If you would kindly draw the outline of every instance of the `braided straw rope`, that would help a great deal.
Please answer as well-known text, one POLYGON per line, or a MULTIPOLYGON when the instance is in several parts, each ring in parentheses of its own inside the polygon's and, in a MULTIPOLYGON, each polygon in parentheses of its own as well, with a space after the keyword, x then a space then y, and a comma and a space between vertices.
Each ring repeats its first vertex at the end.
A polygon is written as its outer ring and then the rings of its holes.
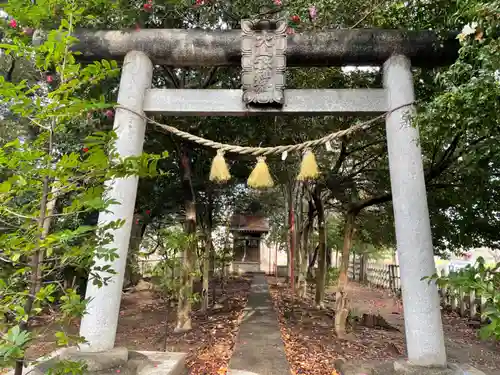
POLYGON ((218 150, 222 152, 235 153, 245 155, 263 156, 270 155, 282 154, 283 152, 300 151, 322 145, 334 140, 351 134, 359 130, 365 130, 370 128, 378 120, 399 109, 413 105, 413 102, 397 107, 383 114, 361 123, 352 126, 344 130, 331 133, 321 138, 292 145, 287 145, 268 147, 254 147, 225 144, 217 142, 190 134, 171 126, 163 124, 149 118, 143 114, 121 105, 116 105, 114 109, 122 109, 130 112, 150 123, 166 131, 179 137, 198 144, 218 150))

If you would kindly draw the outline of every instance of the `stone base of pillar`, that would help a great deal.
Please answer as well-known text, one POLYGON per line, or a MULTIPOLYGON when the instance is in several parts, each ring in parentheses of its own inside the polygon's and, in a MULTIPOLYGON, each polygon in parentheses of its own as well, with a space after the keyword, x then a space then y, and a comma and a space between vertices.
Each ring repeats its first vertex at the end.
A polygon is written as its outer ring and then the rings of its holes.
POLYGON ((128 363, 129 352, 127 348, 121 347, 117 347, 110 350, 102 352, 88 352, 80 351, 76 348, 69 348, 65 351, 61 353, 57 359, 60 360, 65 360, 79 362, 85 364, 88 372, 96 372, 124 367, 128 363))
POLYGON ((486 375, 485 373, 469 365, 465 364, 450 364, 446 367, 431 367, 417 366, 410 363, 404 360, 394 362, 394 370, 396 375, 486 375))
MULTIPOLYGON (((31 373, 29 375, 43 375, 48 373, 49 369, 53 369, 55 365, 62 360, 72 361, 84 363, 88 368, 84 373, 90 375, 116 375, 118 372, 121 375, 184 375, 186 372, 185 362, 187 354, 178 352, 129 351, 125 348, 114 348, 108 351, 102 352, 84 352, 80 351, 76 348, 68 348, 56 354, 49 359, 41 362, 34 367, 24 369, 23 374, 31 373)), ((14 374, 12 370, 8 375, 14 374)))
POLYGON ((448 367, 432 367, 416 366, 411 364, 404 360, 399 360, 395 362, 391 361, 379 362, 381 361, 358 361, 354 360, 345 362, 342 360, 335 360, 335 368, 337 372, 343 375, 486 375, 485 373, 469 365, 463 364, 449 364, 448 367))

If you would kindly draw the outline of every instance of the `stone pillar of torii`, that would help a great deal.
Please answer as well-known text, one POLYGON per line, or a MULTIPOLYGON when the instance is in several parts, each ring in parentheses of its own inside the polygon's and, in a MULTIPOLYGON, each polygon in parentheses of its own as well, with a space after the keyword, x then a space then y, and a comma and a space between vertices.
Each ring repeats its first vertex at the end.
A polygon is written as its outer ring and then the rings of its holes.
MULTIPOLYGON (((435 272, 433 249, 424 175, 418 129, 412 126, 409 116, 413 110, 414 94, 411 64, 433 66, 449 63, 456 57, 457 41, 452 38, 439 43, 436 35, 431 32, 414 33, 391 30, 334 30, 313 34, 289 36, 286 53, 289 65, 362 65, 383 66, 383 90, 284 90, 285 106, 265 111, 275 115, 365 113, 386 113, 386 131, 397 244, 400 268, 408 360, 418 366, 446 366, 446 355, 438 291, 435 285, 421 279, 435 272)), ((154 63, 164 63, 180 67, 237 65, 241 59, 239 31, 207 32, 196 30, 144 30, 126 33, 120 31, 98 32, 84 31, 75 36, 82 40, 75 48, 83 52, 83 58, 111 58, 124 59, 117 104, 140 113, 159 113, 177 115, 244 115, 260 113, 259 109, 249 109, 242 99, 239 90, 150 90, 154 63)), ((116 274, 102 274, 111 280, 99 289, 89 280, 86 298, 90 298, 87 313, 82 319, 80 334, 88 341, 81 349, 90 352, 108 351, 114 347, 124 275, 138 182, 137 176, 109 181, 109 197, 120 203, 109 208, 112 213, 104 212, 99 215, 99 223, 120 219, 125 221, 125 225, 111 232, 114 239, 108 247, 116 249, 119 257, 111 261, 97 260, 99 265, 109 264, 116 274)), ((121 156, 141 155, 146 127, 144 119, 129 111, 118 107, 114 121, 114 128, 118 136, 116 144, 121 156)))

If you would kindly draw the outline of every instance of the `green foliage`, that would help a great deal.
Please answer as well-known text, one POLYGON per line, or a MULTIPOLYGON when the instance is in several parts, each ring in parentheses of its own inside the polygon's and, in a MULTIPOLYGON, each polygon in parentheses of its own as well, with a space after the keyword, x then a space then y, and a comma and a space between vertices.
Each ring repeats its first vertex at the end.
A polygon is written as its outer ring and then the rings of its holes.
MULTIPOLYGON (((116 62, 103 60, 82 66, 70 51, 75 39, 71 35, 76 25, 84 20, 85 9, 75 1, 66 2, 40 1, 34 7, 23 1, 11 1, 7 8, 15 12, 25 9, 31 23, 38 24, 48 15, 40 10, 56 6, 61 17, 60 24, 48 33, 46 42, 34 47, 16 30, 9 32, 7 42, 0 47, 14 59, 26 61, 42 77, 46 77, 45 71, 52 70, 49 80, 11 82, 0 75, 0 99, 7 104, 8 115, 12 118, 22 119, 34 130, 29 138, 12 136, 0 149, 0 221, 3 227, 0 237, 0 294, 1 298, 0 307, 0 367, 12 366, 16 361, 23 360, 26 349, 34 338, 30 330, 30 323, 34 317, 50 313, 65 327, 72 319, 82 317, 87 303, 76 289, 66 287, 60 275, 68 268, 83 269, 95 285, 103 285, 114 272, 109 263, 117 257, 116 251, 110 246, 112 238, 109 230, 118 228, 124 223, 118 220, 99 225, 84 225, 81 220, 97 211, 111 211, 120 203, 108 198, 106 180, 131 176, 149 177, 158 175, 156 164, 168 154, 157 155, 149 154, 123 158, 119 155, 115 147, 116 133, 101 131, 88 135, 68 150, 66 140, 80 124, 88 122, 89 114, 112 106, 103 96, 93 97, 88 94, 92 89, 117 76, 119 70, 116 62)), ((83 338, 58 331, 54 334, 58 345, 67 346, 82 342, 83 338)), ((81 364, 59 363, 51 371, 55 373, 82 373, 81 364)))
MULTIPOLYGON (((187 234, 180 228, 169 228, 167 229, 162 229, 158 235, 161 237, 161 245, 156 253, 161 256, 160 260, 155 266, 152 273, 153 275, 152 280, 158 287, 165 299, 170 299, 178 295, 179 291, 182 286, 182 277, 184 264, 182 260, 182 254, 184 249, 188 248, 192 248, 193 243, 197 243, 197 235, 187 234)), ((199 267, 194 266, 192 272, 192 277, 200 277, 199 267)), ((193 301, 197 301, 200 297, 192 293, 191 297, 193 301)))
MULTIPOLYGON (((199 28, 203 29, 238 28, 241 18, 278 11, 296 32, 345 27, 381 27, 407 29, 460 30, 466 24, 477 23, 474 33, 461 36, 462 50, 454 66, 428 71, 414 70, 419 109, 416 121, 420 128, 425 167, 428 174, 429 203, 435 243, 440 250, 447 247, 498 246, 499 223, 495 208, 500 198, 498 192, 498 93, 498 1, 423 2, 416 0, 373 3, 357 0, 349 2, 315 1, 317 17, 309 17, 310 1, 298 0, 277 6, 270 0, 205 1, 199 6, 193 1, 155 0, 153 12, 144 12, 142 1, 86 0, 9 0, 4 9, 20 24, 17 28, 5 27, 3 40, 6 60, 16 62, 16 79, 1 78, 0 99, 9 106, 6 119, 1 120, 0 139, 15 142, 1 150, 0 185, 3 257, 0 266, 0 279, 9 281, 4 293, 27 289, 30 257, 39 250, 46 256, 41 263, 44 280, 56 289, 41 288, 33 310, 39 314, 57 302, 69 306, 67 316, 82 314, 84 302, 58 284, 61 272, 70 267, 91 272, 90 276, 98 285, 107 281, 101 275, 114 271, 91 264, 94 258, 112 259, 115 255, 105 230, 123 224, 114 222, 98 230, 90 218, 98 210, 112 209, 113 202, 105 198, 103 181, 114 176, 153 174, 157 164, 170 173, 153 180, 141 180, 137 203, 141 209, 151 209, 155 214, 148 223, 167 225, 177 221, 183 205, 180 182, 169 177, 179 173, 179 141, 155 132, 147 135, 145 149, 157 154, 168 148, 173 156, 166 161, 150 154, 119 161, 113 148, 114 134, 109 132, 110 123, 102 111, 111 107, 119 70, 116 63, 106 60, 80 65, 69 51, 73 41, 70 31, 75 26, 99 29, 161 28, 199 28), (25 26, 47 29, 47 41, 40 47, 31 46, 29 36, 21 31, 25 26), (43 211, 39 205, 45 198, 57 202, 54 213, 48 213, 42 223, 50 221, 51 229, 45 236, 38 222, 43 211), (299 16, 300 22, 291 21, 291 16, 299 16), (24 141, 16 141, 16 136, 26 136, 24 141), (45 181, 50 189, 43 194, 45 181)), ((316 150, 325 185, 325 206, 341 216, 349 206, 390 192, 383 125, 341 140, 346 152, 316 150)), ((175 126, 216 141, 249 145, 271 145, 295 143, 322 136, 327 132, 351 126, 355 119, 328 116, 317 118, 213 118, 167 119, 175 126)), ((225 221, 243 195, 252 195, 242 186, 254 161, 244 157, 228 160, 236 181, 222 187, 209 186, 213 194, 206 194, 208 171, 213 152, 192 149, 193 185, 198 207, 214 205, 213 227, 225 221)), ((270 240, 285 246, 287 230, 285 206, 286 188, 292 187, 300 155, 289 155, 286 161, 268 160, 279 186, 273 191, 254 195, 262 201, 271 225, 270 240)), ((346 71, 338 69, 299 68, 289 70, 287 80, 291 88, 331 88, 380 87, 380 72, 346 71)), ((153 81, 157 87, 239 87, 239 72, 232 68, 170 70, 163 67, 155 70, 153 81)), ((359 215, 353 248, 357 253, 377 251, 393 244, 391 208, 389 204, 359 215)), ((1 292, 3 304, 12 305, 15 315, 25 318, 24 304, 29 293, 15 298, 1 292)), ((328 231, 328 244, 340 248, 343 238, 343 224, 341 220, 334 229, 328 231)), ((173 242, 167 246, 172 251, 186 245, 177 235, 165 234, 173 242)), ((164 253, 165 267, 174 269, 180 266, 172 253, 164 253)), ((231 252, 224 242, 217 261, 226 264, 231 252)), ((176 287, 165 282, 161 289, 173 291, 176 287)), ((168 275, 159 269, 159 278, 168 275)))
POLYGON ((424 278, 430 281, 435 281, 439 287, 450 287, 468 293, 472 291, 486 299, 485 309, 481 313, 488 323, 480 329, 480 336, 484 339, 492 337, 500 341, 500 262, 492 267, 488 267, 485 263, 484 259, 480 257, 474 265, 468 265, 464 268, 447 276, 439 276, 435 274, 430 277, 424 278))
MULTIPOLYGON (((387 211, 381 209, 382 212, 365 212, 359 215, 356 222, 356 230, 353 237, 351 251, 358 255, 367 254, 369 258, 374 259, 387 256, 394 241, 392 233, 392 228, 393 224, 387 211)), ((327 245, 341 252, 344 240, 344 220, 340 217, 331 217, 327 222, 327 245)))
POLYGON ((335 267, 329 267, 327 271, 325 281, 325 285, 330 286, 334 285, 336 284, 340 274, 339 269, 335 267))

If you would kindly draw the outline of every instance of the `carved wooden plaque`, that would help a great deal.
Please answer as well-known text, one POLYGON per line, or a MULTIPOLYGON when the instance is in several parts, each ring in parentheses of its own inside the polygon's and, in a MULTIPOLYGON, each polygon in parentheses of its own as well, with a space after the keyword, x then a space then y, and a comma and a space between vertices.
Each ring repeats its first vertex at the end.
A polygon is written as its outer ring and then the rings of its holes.
POLYGON ((242 55, 242 80, 243 100, 245 104, 264 105, 275 105, 282 106, 284 102, 287 37, 286 31, 287 25, 285 21, 273 20, 242 20, 242 39, 241 43, 242 55))

